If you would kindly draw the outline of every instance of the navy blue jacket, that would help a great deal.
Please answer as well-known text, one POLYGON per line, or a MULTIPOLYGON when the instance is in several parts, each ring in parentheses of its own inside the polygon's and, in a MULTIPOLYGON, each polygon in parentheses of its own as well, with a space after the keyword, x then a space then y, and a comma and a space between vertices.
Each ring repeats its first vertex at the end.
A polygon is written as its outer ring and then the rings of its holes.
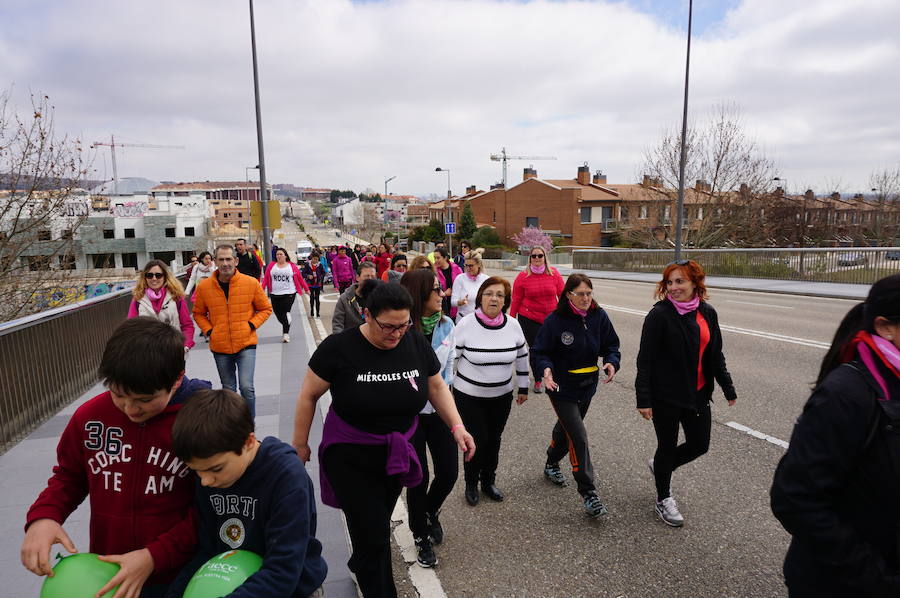
MULTIPOLYGON (((582 387, 585 383, 596 382, 597 374, 573 374, 568 371, 597 365, 598 357, 602 357, 604 363, 611 363, 618 372, 620 368, 620 341, 610 320, 604 310, 593 305, 585 318, 568 309, 561 313, 554 311, 545 320, 531 349, 537 375, 542 376, 545 368, 550 367, 555 382, 560 385, 560 391, 554 394, 554 398, 565 399, 570 395, 568 391, 582 387)), ((577 399, 581 393, 574 393, 570 398, 577 399)))
POLYGON ((227 598, 245 598, 265 596, 305 598, 321 586, 326 576, 327 566, 321 555, 322 546, 315 536, 317 519, 313 485, 294 449, 277 438, 269 437, 262 442, 254 459, 240 478, 229 488, 202 487, 198 481, 196 495, 199 551, 169 587, 168 597, 180 597, 194 573, 213 556, 232 549, 248 550, 262 556, 263 566, 227 598))

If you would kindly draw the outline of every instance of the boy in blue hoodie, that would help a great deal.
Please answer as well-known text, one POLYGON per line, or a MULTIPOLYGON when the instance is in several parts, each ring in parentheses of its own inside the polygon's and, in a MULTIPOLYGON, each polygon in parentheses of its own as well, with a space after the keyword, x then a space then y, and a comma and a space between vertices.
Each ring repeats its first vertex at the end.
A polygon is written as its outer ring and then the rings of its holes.
POLYGON ((289 598, 305 598, 323 595, 322 587, 328 568, 321 555, 322 547, 316 537, 316 510, 313 485, 294 449, 276 438, 270 436, 260 443, 254 434, 254 421, 245 401, 235 392, 223 389, 197 392, 179 414, 172 431, 174 453, 199 475, 195 499, 198 515, 198 553, 184 568, 170 587, 168 597, 179 598, 193 575, 207 560, 220 553, 235 549, 248 550, 263 557, 262 567, 227 597, 232 598, 271 596, 289 598))

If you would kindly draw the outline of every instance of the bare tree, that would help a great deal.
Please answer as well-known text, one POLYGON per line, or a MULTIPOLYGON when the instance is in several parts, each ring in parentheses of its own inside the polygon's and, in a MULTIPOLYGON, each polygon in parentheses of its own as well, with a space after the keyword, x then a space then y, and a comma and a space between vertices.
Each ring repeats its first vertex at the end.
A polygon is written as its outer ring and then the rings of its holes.
MULTIPOLYGON (((714 247, 727 243, 756 244, 766 237, 763 226, 764 208, 761 202, 769 193, 775 171, 775 163, 767 158, 757 142, 745 132, 739 109, 736 105, 724 103, 716 106, 707 120, 689 128, 686 135, 685 199, 686 213, 684 235, 685 243, 697 247, 714 247)), ((669 201, 672 226, 676 222, 675 205, 679 180, 680 130, 671 130, 664 133, 660 143, 644 151, 643 170, 655 184, 650 187, 654 193, 669 201)))
POLYGON ((870 226, 866 230, 867 236, 876 239, 880 245, 890 245, 900 242, 900 203, 900 166, 893 169, 885 169, 871 173, 869 180, 874 197, 874 201, 877 207, 870 226))
POLYGON ((77 194, 87 172, 87 166, 80 141, 63 136, 57 139, 54 131, 53 108, 47 96, 31 96, 31 114, 23 116, 9 107, 9 92, 0 92, 0 321, 5 321, 40 309, 33 297, 37 292, 65 286, 75 267, 76 231, 89 214, 89 202, 86 193, 77 194))

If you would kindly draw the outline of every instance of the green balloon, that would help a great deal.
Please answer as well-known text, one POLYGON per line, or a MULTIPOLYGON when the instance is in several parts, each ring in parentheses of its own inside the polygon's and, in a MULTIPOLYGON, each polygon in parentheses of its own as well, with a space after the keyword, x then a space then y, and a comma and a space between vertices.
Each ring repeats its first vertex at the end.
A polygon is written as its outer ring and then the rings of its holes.
POLYGON ((182 598, 219 598, 234 591, 262 566, 262 558, 253 552, 242 550, 232 550, 215 556, 205 563, 192 577, 184 593, 182 598))
MULTIPOLYGON (((40 598, 92 598, 120 569, 119 565, 98 560, 97 555, 93 553, 79 553, 68 556, 57 555, 60 560, 53 568, 54 576, 46 578, 42 586, 40 598)), ((102 598, 112 598, 118 586, 104 594, 102 598)))

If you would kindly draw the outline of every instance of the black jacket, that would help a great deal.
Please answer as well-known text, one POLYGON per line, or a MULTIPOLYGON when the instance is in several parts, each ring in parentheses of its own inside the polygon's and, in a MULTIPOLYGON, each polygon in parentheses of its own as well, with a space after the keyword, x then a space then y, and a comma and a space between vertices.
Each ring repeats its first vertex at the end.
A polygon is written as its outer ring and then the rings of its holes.
POLYGON ((876 401, 882 392, 863 365, 855 362, 840 366, 830 373, 809 399, 795 425, 788 450, 778 465, 771 490, 771 510, 793 538, 783 566, 786 582, 793 595, 803 596, 868 598, 900 596, 900 564, 898 558, 900 523, 900 381, 888 372, 882 372, 893 401, 876 401))
POLYGON ((669 300, 665 299, 656 303, 644 320, 638 356, 635 386, 638 408, 651 408, 658 402, 689 409, 699 409, 709 402, 717 380, 726 398, 733 401, 737 398, 730 374, 727 369, 722 347, 722 337, 715 309, 705 301, 701 301, 698 310, 709 325, 710 339, 704 353, 702 367, 706 383, 701 392, 696 389, 700 340, 700 333, 695 311, 680 316, 669 300))
POLYGON ((236 253, 237 261, 236 269, 243 274, 250 276, 259 280, 261 276, 261 270, 254 253, 252 249, 249 249, 243 254, 236 253))
POLYGON ((554 381, 560 385, 560 392, 557 398, 565 399, 567 390, 581 387, 583 382, 589 378, 591 382, 597 379, 598 374, 585 375, 568 373, 573 370, 597 365, 597 358, 602 356, 604 363, 611 363, 618 372, 620 368, 620 341, 610 320, 604 310, 598 307, 589 310, 587 317, 582 317, 569 310, 560 315, 555 311, 548 316, 541 327, 531 350, 536 369, 536 377, 542 376, 545 368, 549 367, 553 373, 554 381))

